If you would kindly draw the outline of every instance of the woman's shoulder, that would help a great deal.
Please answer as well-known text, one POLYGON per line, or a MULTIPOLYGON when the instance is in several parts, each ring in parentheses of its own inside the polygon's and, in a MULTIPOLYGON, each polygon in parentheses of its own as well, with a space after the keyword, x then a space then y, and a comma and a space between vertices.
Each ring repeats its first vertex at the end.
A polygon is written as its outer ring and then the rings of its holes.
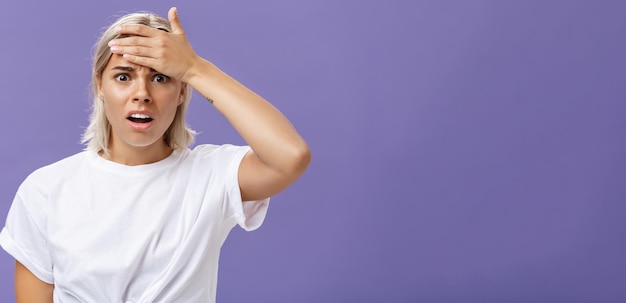
POLYGON ((64 158, 57 161, 41 167, 33 171, 26 179, 26 181, 33 182, 48 182, 52 179, 58 179, 65 175, 70 175, 75 173, 77 168, 84 166, 89 157, 92 152, 86 151, 82 151, 64 158))

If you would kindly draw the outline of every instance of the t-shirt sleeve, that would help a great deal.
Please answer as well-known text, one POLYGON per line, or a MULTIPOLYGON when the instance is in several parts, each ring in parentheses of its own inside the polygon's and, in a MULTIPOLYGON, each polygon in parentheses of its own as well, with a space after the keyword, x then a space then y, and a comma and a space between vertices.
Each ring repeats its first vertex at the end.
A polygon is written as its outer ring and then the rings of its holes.
POLYGON ((5 226, 0 233, 0 246, 8 253, 27 268, 38 278, 46 283, 53 284, 52 262, 50 257, 45 229, 45 215, 42 209, 31 209, 28 205, 37 205, 39 201, 33 201, 33 199, 38 200, 45 199, 38 190, 34 190, 23 183, 15 197, 8 214, 5 226))
POLYGON ((226 194, 227 198, 224 205, 224 211, 226 220, 232 220, 242 228, 247 231, 253 231, 261 226, 266 216, 269 205, 270 198, 254 201, 250 201, 242 202, 241 195, 238 179, 238 175, 239 167, 243 158, 251 149, 247 146, 227 146, 225 151, 228 155, 228 161, 225 161, 226 166, 225 185, 226 194))

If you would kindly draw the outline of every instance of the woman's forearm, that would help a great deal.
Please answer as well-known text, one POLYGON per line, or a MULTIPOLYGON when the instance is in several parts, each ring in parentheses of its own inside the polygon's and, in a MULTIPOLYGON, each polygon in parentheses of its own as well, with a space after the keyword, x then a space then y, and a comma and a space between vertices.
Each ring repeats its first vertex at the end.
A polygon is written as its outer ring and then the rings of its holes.
POLYGON ((16 302, 19 303, 53 303, 53 295, 54 285, 46 283, 40 280, 22 264, 16 261, 15 274, 15 280, 16 302))

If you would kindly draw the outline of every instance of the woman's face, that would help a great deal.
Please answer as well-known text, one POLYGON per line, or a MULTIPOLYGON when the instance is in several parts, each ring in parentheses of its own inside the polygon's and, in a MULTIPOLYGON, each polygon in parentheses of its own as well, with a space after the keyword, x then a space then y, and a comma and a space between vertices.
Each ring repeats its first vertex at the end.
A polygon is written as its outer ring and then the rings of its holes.
POLYGON ((112 132, 109 146, 112 154, 132 150, 148 148, 168 149, 163 139, 163 135, 172 123, 178 106, 182 103, 185 86, 182 82, 162 74, 150 68, 134 64, 127 61, 120 55, 114 53, 103 71, 102 76, 98 83, 99 94, 104 98, 104 105, 106 116, 112 127, 112 132))

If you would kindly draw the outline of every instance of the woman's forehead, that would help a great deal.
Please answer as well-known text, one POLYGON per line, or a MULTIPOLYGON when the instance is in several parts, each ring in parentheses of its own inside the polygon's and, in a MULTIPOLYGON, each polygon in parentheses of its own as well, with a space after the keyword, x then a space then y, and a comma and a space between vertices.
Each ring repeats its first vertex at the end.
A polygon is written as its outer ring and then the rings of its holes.
POLYGON ((105 70, 109 70, 114 69, 119 67, 123 67, 128 68, 129 71, 139 71, 146 70, 150 72, 157 72, 153 69, 145 66, 132 63, 123 58, 123 56, 119 54, 112 54, 110 59, 105 67, 105 70))

